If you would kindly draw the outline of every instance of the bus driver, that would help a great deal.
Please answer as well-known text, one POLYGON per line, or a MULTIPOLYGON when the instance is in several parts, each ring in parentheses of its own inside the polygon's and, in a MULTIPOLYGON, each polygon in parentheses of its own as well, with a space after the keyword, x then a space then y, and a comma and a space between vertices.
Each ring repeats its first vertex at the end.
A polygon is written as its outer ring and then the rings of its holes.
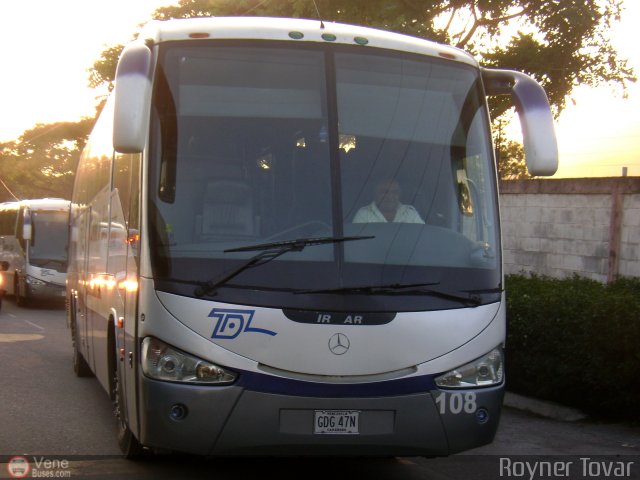
POLYGON ((401 191, 398 181, 392 178, 388 178, 381 181, 376 185, 374 201, 367 205, 359 209, 353 219, 353 223, 416 223, 425 224, 417 211, 413 206, 400 203, 400 197, 401 191))

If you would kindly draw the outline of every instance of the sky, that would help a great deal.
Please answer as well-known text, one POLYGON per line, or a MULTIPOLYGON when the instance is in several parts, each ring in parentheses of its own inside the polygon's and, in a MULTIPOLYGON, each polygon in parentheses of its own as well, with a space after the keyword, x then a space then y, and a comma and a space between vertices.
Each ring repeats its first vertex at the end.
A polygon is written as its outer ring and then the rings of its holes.
MULTIPOLYGON (((88 70, 108 46, 125 43, 131 39, 139 24, 149 19, 152 12, 158 7, 175 3, 171 0, 16 0, 3 0, 0 4, 0 117, 0 142, 18 138, 23 132, 39 123, 53 123, 61 121, 74 121, 84 116, 93 116, 97 92, 88 87, 88 70)), ((625 166, 629 176, 640 176, 640 82, 629 86, 625 99, 620 88, 604 86, 600 88, 578 87, 573 93, 567 107, 557 121, 556 128, 560 153, 560 167, 555 177, 621 176, 625 166)), ((624 0, 625 11, 620 22, 611 31, 612 41, 622 58, 627 58, 640 78, 640 51, 637 47, 636 31, 640 21, 640 0, 624 0)))
MULTIPOLYGON (((627 167, 627 176, 640 176, 640 81, 629 85, 625 99, 620 88, 606 86, 595 89, 584 86, 575 88, 567 107, 562 113, 556 125, 556 130, 560 154, 560 165, 556 177, 570 177, 621 176, 623 167, 627 167)), ((640 0, 624 0, 625 9, 620 23, 616 24, 611 31, 612 42, 621 58, 626 58, 634 69, 636 75, 640 80, 640 51, 637 38, 640 21, 640 0)))

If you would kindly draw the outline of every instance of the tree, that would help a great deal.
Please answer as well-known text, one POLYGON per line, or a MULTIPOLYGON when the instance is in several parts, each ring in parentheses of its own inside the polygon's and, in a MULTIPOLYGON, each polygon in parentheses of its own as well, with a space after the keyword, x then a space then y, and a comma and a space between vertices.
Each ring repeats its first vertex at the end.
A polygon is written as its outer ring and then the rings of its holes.
POLYGON ((121 52, 123 48, 122 44, 121 45, 112 46, 103 51, 101 58, 94 63, 93 67, 90 71, 89 84, 90 88, 97 88, 101 86, 106 86, 109 92, 113 90, 113 80, 115 76, 115 69, 121 52))
MULTIPOLYGON (((285 2, 268 2, 264 0, 180 0, 178 4, 157 9, 153 15, 154 19, 244 15, 312 18, 371 26, 450 44, 466 50, 478 58, 483 66, 513 69, 530 74, 543 85, 556 114, 560 113, 573 89, 579 85, 599 86, 603 83, 620 86, 625 90, 628 83, 637 81, 634 73, 626 60, 620 58, 609 41, 608 32, 615 21, 619 20, 622 9, 622 0, 326 0, 292 0, 285 2)), ((92 79, 95 85, 105 84, 111 87, 115 73, 117 58, 122 45, 105 50, 101 59, 94 64, 92 79)), ((508 98, 496 97, 490 101, 491 116, 496 120, 511 108, 508 98)))
MULTIPOLYGON (((581 84, 596 86, 604 82, 625 85, 637 79, 627 61, 620 58, 608 39, 608 32, 615 21, 619 20, 622 9, 622 0, 395 0, 315 0, 291 0, 287 2, 266 2, 262 0, 180 0, 178 5, 158 8, 153 15, 154 19, 244 15, 313 18, 372 26, 454 45, 476 55, 485 66, 517 69, 532 75, 543 84, 553 105, 560 111, 574 87, 581 84)), ((108 48, 94 65, 94 81, 112 83, 118 54, 122 46, 108 48)))
POLYGON ((532 178, 527 169, 525 161, 525 155, 524 148, 521 142, 510 139, 505 133, 509 123, 504 115, 494 120, 494 127, 492 131, 495 150, 498 173, 498 177, 503 180, 524 179, 532 178))
POLYGON ((500 179, 507 180, 532 178, 526 167, 525 160, 524 149, 521 143, 513 140, 503 140, 503 142, 496 145, 496 151, 498 171, 498 175, 500 179))
POLYGON ((5 184, 0 183, 0 199, 4 201, 11 200, 15 197, 23 198, 57 197, 71 199, 74 175, 80 154, 95 120, 88 118, 76 122, 60 122, 52 124, 39 124, 24 133, 16 140, 0 144, 0 178, 5 184))

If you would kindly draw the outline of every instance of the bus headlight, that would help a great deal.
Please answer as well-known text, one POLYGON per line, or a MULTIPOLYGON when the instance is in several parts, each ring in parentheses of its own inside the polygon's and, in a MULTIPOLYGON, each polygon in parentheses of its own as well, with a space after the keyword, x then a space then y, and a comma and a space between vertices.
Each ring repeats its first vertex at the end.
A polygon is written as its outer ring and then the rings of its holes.
POLYGON ((151 378, 165 381, 184 382, 198 384, 212 384, 221 385, 234 383, 238 375, 219 366, 181 351, 155 338, 147 337, 142 341, 142 368, 145 375, 151 378))
POLYGON ((504 375, 503 355, 501 348, 495 348, 490 352, 483 356, 469 363, 452 370, 436 378, 435 382, 438 387, 445 388, 464 388, 483 387, 495 385, 502 383, 504 375))

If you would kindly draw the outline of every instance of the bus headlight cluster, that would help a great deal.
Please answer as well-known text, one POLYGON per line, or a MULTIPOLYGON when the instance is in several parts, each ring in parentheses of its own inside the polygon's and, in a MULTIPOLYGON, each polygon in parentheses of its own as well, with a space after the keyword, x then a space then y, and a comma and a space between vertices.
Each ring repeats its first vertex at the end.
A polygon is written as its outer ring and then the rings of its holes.
POLYGON ((452 370, 436 378, 435 382, 438 387, 445 388, 465 388, 482 387, 496 385, 502 383, 504 375, 504 366, 502 348, 495 348, 490 352, 474 361, 452 370))
POLYGON ((221 385, 233 383, 238 375, 219 366, 186 353, 171 346, 155 338, 147 337, 142 341, 142 368, 145 375, 151 378, 165 381, 184 382, 198 384, 212 384, 221 385))

